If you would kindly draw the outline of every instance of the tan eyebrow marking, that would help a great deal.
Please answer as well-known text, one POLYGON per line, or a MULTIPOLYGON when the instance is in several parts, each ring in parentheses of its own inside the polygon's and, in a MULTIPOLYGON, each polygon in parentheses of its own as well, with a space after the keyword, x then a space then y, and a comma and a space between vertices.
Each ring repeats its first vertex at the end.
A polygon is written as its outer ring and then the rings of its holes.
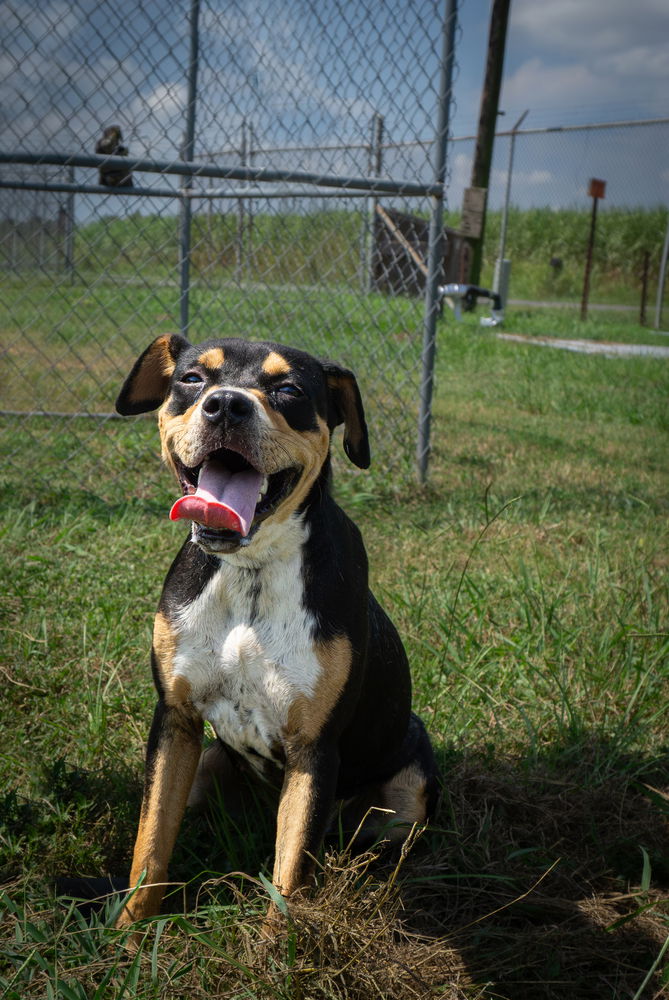
POLYGON ((285 358, 276 352, 271 351, 265 359, 262 365, 263 371, 267 374, 276 376, 289 373, 291 369, 285 358))
POLYGON ((224 363, 225 359, 223 348, 211 348, 203 353, 198 359, 198 362, 202 365, 212 369, 220 368, 224 363))

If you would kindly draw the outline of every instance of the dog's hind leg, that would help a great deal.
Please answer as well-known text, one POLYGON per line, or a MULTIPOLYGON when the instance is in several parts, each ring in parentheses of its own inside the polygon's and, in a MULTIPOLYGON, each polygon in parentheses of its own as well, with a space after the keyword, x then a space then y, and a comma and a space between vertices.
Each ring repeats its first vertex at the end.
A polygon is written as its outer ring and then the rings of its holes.
POLYGON ((202 743, 203 723, 193 711, 184 705, 168 705, 161 699, 157 704, 147 747, 145 788, 130 877, 131 891, 141 881, 143 885, 132 894, 117 923, 117 927, 124 927, 135 921, 158 913, 166 885, 168 865, 197 767, 202 743))
POLYGON ((343 806, 339 820, 344 837, 344 843, 350 843, 354 852, 360 852, 376 845, 399 846, 404 842, 414 825, 423 825, 429 817, 430 783, 423 771, 417 763, 412 762, 386 781, 370 787, 364 792, 347 801, 343 806))
POLYGON ((379 806, 388 811, 384 821, 383 814, 377 814, 373 821, 377 827, 377 833, 392 844, 401 844, 406 838, 414 825, 423 825, 430 816, 431 782, 418 762, 412 762, 381 786, 379 806))
POLYGON ((382 842, 398 846, 404 842, 414 825, 423 825, 434 815, 439 795, 439 776, 432 748, 426 731, 420 718, 412 713, 405 748, 407 752, 403 765, 391 777, 372 785, 345 805, 341 818, 343 828, 349 836, 356 834, 352 845, 355 850, 362 850, 382 842))
POLYGON ((391 844, 401 844, 407 837, 412 826, 425 824, 434 814, 438 802, 440 786, 438 770, 429 738, 421 719, 412 712, 408 737, 413 746, 408 760, 403 767, 381 785, 379 806, 392 811, 384 834, 391 844))
POLYGON ((216 739, 212 744, 202 751, 187 802, 188 808, 195 810, 205 810, 213 797, 222 789, 229 785, 233 776, 234 768, 226 748, 220 739, 216 739))
POLYGON ((248 766, 243 771, 234 754, 218 737, 201 754, 187 804, 188 808, 197 811, 205 811, 217 802, 222 802, 226 813, 235 819, 242 817, 249 800, 249 789, 260 781, 248 766))

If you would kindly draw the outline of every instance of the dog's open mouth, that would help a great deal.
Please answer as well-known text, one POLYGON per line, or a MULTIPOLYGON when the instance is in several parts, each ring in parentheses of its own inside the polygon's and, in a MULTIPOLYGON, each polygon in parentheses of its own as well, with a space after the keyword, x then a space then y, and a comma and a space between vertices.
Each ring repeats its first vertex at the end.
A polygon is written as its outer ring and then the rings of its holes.
POLYGON ((197 467, 187 467, 176 458, 175 463, 184 494, 174 504, 170 512, 171 520, 188 519, 204 527, 208 533, 224 536, 234 535, 245 539, 256 524, 270 515, 292 488, 299 474, 299 470, 290 468, 268 475, 257 470, 239 453, 227 448, 221 448, 211 453, 197 467))

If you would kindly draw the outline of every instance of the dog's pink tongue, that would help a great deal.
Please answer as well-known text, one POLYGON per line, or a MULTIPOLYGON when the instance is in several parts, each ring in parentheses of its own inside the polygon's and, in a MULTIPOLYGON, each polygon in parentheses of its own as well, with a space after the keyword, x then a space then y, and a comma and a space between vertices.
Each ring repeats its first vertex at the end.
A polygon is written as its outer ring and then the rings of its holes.
POLYGON ((252 469, 234 473, 213 459, 204 463, 200 473, 196 493, 183 496, 176 501, 170 512, 170 520, 189 519, 210 528, 238 531, 242 536, 248 535, 254 515, 263 475, 252 469))

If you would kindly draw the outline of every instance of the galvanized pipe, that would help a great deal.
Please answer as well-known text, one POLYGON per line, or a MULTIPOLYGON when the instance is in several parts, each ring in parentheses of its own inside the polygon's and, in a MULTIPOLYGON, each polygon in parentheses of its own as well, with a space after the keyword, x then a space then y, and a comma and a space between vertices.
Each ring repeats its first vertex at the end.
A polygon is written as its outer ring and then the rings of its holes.
MULTIPOLYGON (((191 162, 194 154, 195 121, 197 98, 197 82, 199 39, 199 16, 200 0, 191 0, 190 21, 190 45, 185 133, 181 154, 184 161, 191 162)), ((180 272, 180 329, 183 336, 187 338, 189 323, 189 304, 192 204, 188 197, 183 197, 180 202, 179 268, 180 272)), ((181 186, 182 195, 186 195, 192 187, 192 174, 186 173, 181 186)))
MULTIPOLYGON (((119 187, 112 190, 108 187, 99 185, 86 185, 63 182, 23 181, 0 181, 0 189, 79 193, 93 195, 179 199, 186 198, 190 200, 207 199, 211 200, 220 199, 236 200, 240 198, 240 188, 214 188, 182 190, 166 188, 119 187)), ((324 190, 313 187, 308 189, 276 188, 257 189, 251 188, 244 189, 244 198, 256 200, 290 198, 315 198, 324 199, 331 198, 346 199, 350 198, 368 199, 370 192, 366 190, 348 190, 344 192, 331 188, 324 190)), ((372 193, 383 193, 371 188, 372 193)))
POLYGON ((667 226, 664 241, 659 272, 655 314, 655 329, 659 330, 661 321, 663 299, 667 273, 667 267, 669 256, 669 217, 668 215, 667 226))
MULTIPOLYGON (((245 240, 246 204, 243 196, 239 195, 237 205, 238 211, 237 234, 236 261, 236 270, 237 280, 240 284, 244 276, 245 254, 245 240)), ((239 153, 241 166, 245 167, 248 166, 248 139, 247 120, 243 117, 241 128, 241 140, 239 153)))
POLYGON ((452 80, 455 52, 455 35, 457 20, 457 0, 446 0, 445 15, 442 27, 443 34, 437 127, 435 135, 434 186, 438 191, 433 196, 429 233, 423 332, 422 365, 417 442, 417 472, 420 483, 426 482, 429 461, 433 387, 436 350, 436 330, 440 306, 439 287, 441 276, 443 256, 443 226, 444 196, 447 168, 447 148, 449 129, 452 80))
MULTIPOLYGON (((510 204, 510 197, 513 169, 516 136, 521 124, 529 113, 529 109, 525 110, 513 127, 510 133, 509 155, 505 191, 505 197, 502 215, 500 238, 500 245, 498 255, 499 260, 503 260, 505 255, 506 241, 508 222, 508 216, 510 204)), ((494 290, 499 292, 499 287, 494 290)))
MULTIPOLYGON (((377 111, 373 117, 371 129, 371 139, 368 157, 368 173, 370 177, 380 177, 383 169, 383 153, 384 117, 377 111)), ((365 222, 367 228, 365 253, 366 287, 367 292, 373 292, 373 273, 374 235, 376 223, 376 210, 379 200, 375 197, 371 197, 365 222)))
MULTIPOLYGON (((75 260, 74 256, 75 234, 75 191, 69 191, 66 201, 65 216, 64 253, 64 263, 66 273, 70 276, 70 280, 74 280, 75 274, 75 260)), ((75 167, 68 167, 68 174, 70 178, 69 182, 74 188, 74 181, 75 167)))
MULTIPOLYGON (((419 197, 424 196, 443 197, 443 186, 436 183, 422 184, 411 181, 349 176, 315 174, 301 171, 235 166, 217 166, 200 163, 178 161, 160 161, 112 156, 106 157, 92 154, 70 155, 52 152, 35 153, 27 151, 0 151, 0 164, 53 165, 59 166, 66 165, 98 169, 102 166, 112 169, 121 169, 126 171, 154 173, 269 183, 275 182, 300 183, 348 191, 358 191, 419 197)), ((100 189, 109 193, 109 189, 100 189)))

